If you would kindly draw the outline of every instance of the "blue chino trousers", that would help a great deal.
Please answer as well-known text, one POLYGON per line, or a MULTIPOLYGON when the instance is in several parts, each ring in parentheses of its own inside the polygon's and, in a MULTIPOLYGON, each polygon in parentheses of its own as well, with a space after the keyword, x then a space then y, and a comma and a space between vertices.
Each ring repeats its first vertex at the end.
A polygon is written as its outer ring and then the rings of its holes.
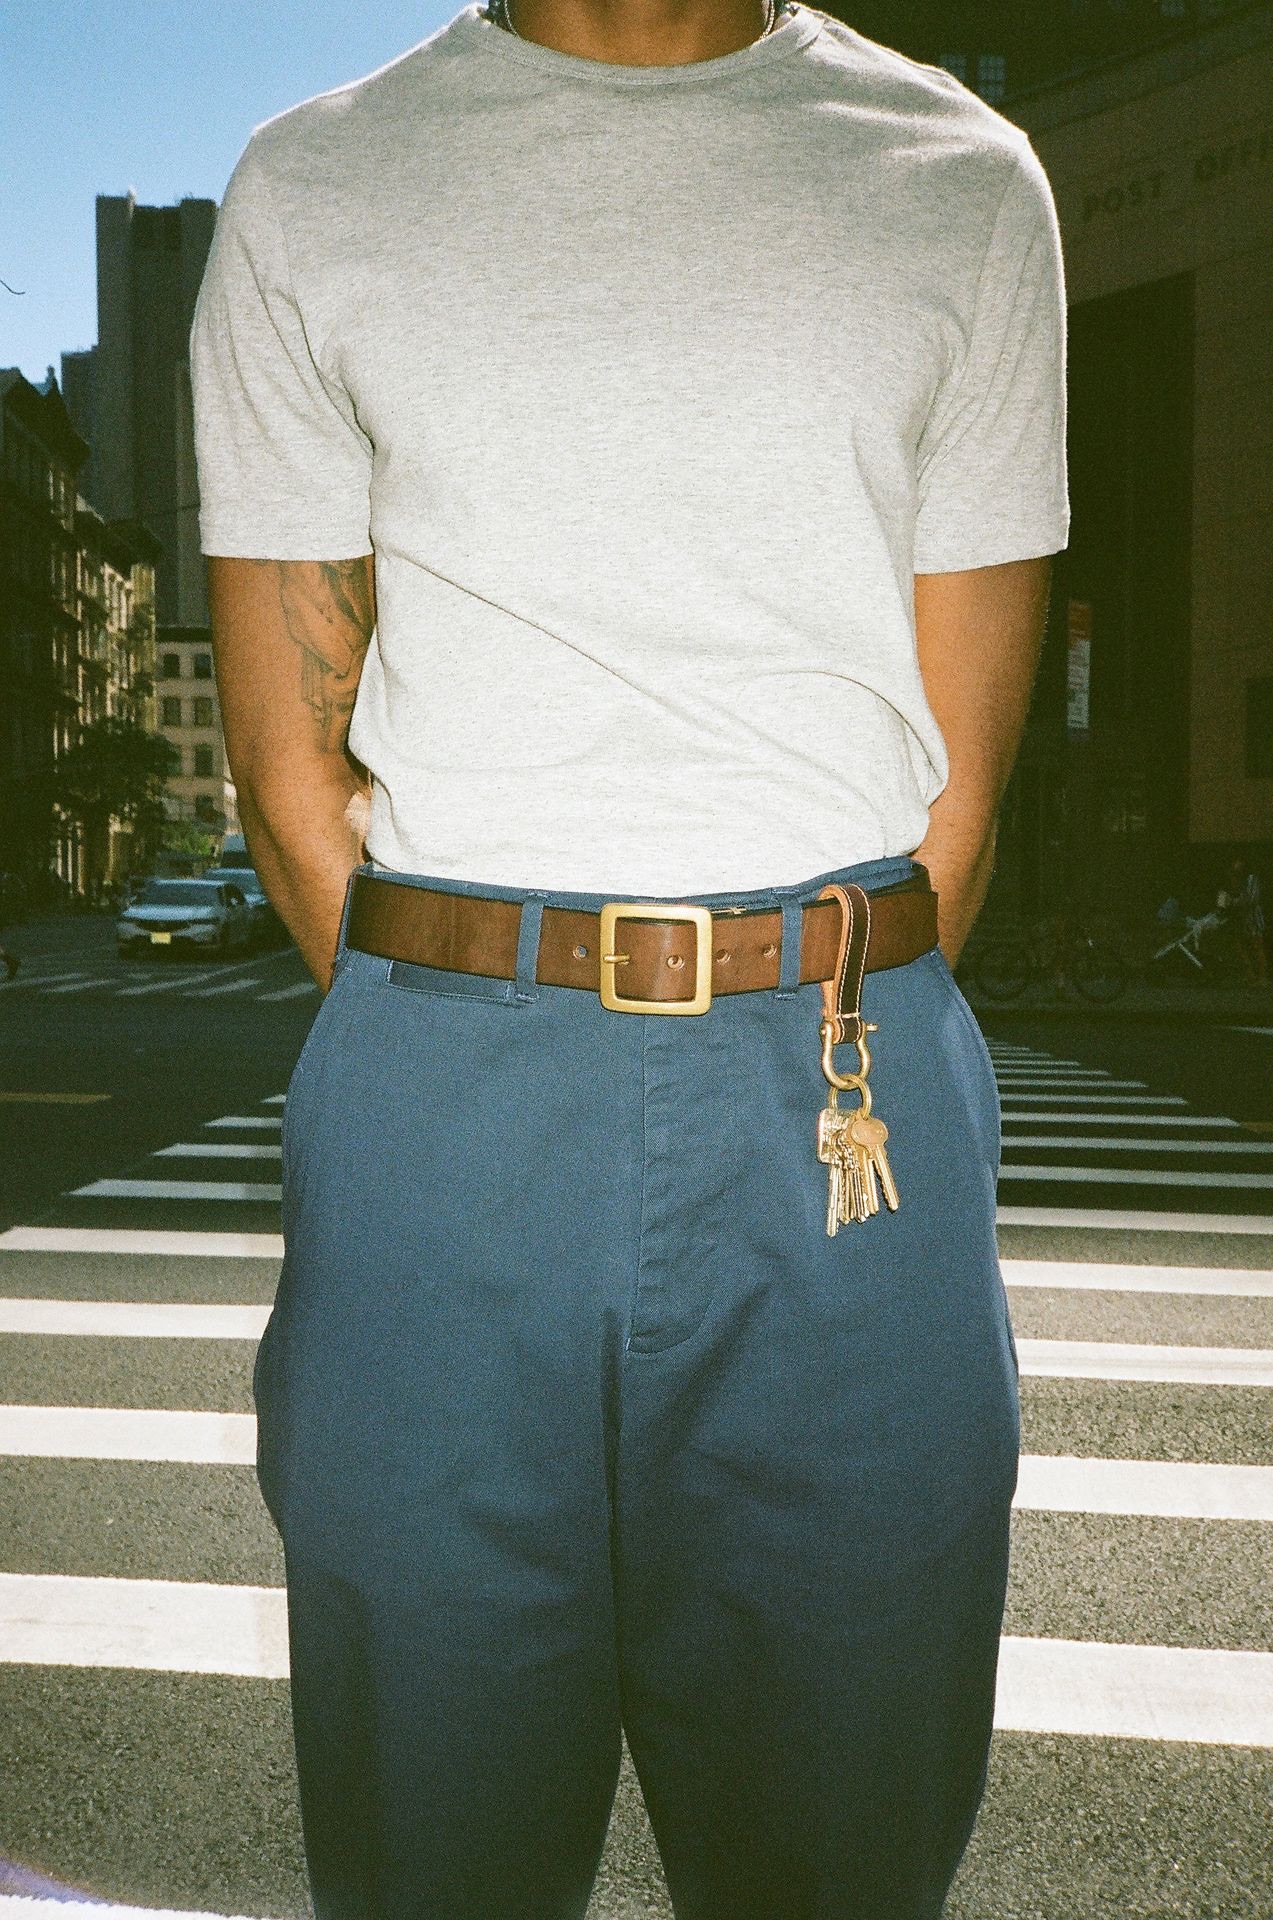
MULTIPOLYGON (((1019 1439, 1016 1357, 994 1236, 1001 1111, 982 1035, 939 950, 864 979, 875 1111, 886 1121, 901 1207, 826 1235, 827 1170, 815 1157, 815 1123, 829 1091, 820 1069, 818 984, 797 985, 800 907, 830 879, 883 888, 915 870, 907 856, 846 866, 794 887, 697 897, 707 907, 784 907, 781 985, 719 998, 699 1017, 615 1013, 589 992, 534 983, 536 943, 544 903, 599 908, 604 896, 562 892, 525 898, 516 982, 442 972, 347 947, 347 893, 334 975, 290 1080, 283 1119, 284 1262, 255 1374, 261 1487, 285 1545, 295 1737, 307 1858, 317 1920, 583 1920, 603 1848, 626 1731, 678 1920, 935 1920, 953 1878, 984 1791, 1019 1439)), ((396 873, 396 882, 518 899, 513 889, 396 873)))

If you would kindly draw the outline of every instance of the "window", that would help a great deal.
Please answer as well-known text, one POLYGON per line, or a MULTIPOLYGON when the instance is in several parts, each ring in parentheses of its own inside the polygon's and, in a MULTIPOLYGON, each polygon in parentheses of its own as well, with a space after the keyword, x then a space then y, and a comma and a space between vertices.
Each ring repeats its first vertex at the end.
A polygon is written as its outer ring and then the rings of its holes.
POLYGON ((1246 776, 1251 779, 1273 779, 1273 673, 1247 679, 1246 687, 1246 738, 1245 742, 1246 776))
POLYGON ((978 74, 976 91, 988 104, 997 104, 1004 99, 1006 91, 1006 56, 999 54, 983 54, 978 56, 977 69, 978 74))
POLYGON ((212 677, 212 657, 210 653, 200 652, 193 655, 193 667, 194 677, 208 679, 212 677))
POLYGON ((162 701, 162 724, 166 726, 179 727, 182 721, 182 703, 180 697, 164 697, 162 701))
POLYGON ((199 821, 216 821, 219 817, 213 796, 202 794, 195 797, 195 816, 199 821))
POLYGON ((968 75, 968 56, 963 53, 943 53, 939 59, 938 64, 962 82, 967 83, 968 75))
POLYGON ((179 654, 174 652, 165 652, 162 657, 162 678, 181 678, 181 660, 179 654))
POLYGON ((193 704, 193 725, 201 727, 210 727, 214 725, 213 700, 209 697, 195 697, 193 704))
POLYGON ((194 776, 210 777, 214 775, 213 748, 209 745, 196 745, 194 749, 194 776))

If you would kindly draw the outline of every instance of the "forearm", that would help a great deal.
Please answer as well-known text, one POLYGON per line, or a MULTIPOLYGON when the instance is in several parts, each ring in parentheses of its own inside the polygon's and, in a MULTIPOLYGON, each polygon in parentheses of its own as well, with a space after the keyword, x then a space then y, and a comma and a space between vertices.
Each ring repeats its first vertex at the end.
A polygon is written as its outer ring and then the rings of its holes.
POLYGON ((228 756, 247 842, 266 893, 298 945, 306 964, 325 993, 329 985, 349 872, 366 857, 363 841, 368 797, 366 772, 348 748, 348 734, 364 661, 375 623, 374 563, 371 554, 335 561, 212 560, 208 571, 215 661, 228 756))
POLYGON ((239 787, 239 810, 254 864, 266 892, 297 945, 306 965, 324 994, 329 988, 347 882, 352 869, 365 859, 363 836, 366 813, 366 790, 350 770, 345 781, 326 773, 308 782, 293 782, 285 793, 255 792, 251 786, 239 787))
POLYGON ((998 821, 992 813, 987 820, 978 810, 955 804, 943 808, 944 792, 931 807, 928 831, 914 856, 925 865, 939 897, 939 943, 950 966, 955 968, 986 897, 993 873, 998 821))
POLYGON ((915 856, 927 867, 939 896, 939 943, 951 967, 957 963, 989 889, 994 863, 998 814, 1023 734, 1046 624, 1052 560, 1048 556, 962 572, 915 576, 917 650, 926 692, 948 748, 948 781, 930 808, 928 828, 915 856))

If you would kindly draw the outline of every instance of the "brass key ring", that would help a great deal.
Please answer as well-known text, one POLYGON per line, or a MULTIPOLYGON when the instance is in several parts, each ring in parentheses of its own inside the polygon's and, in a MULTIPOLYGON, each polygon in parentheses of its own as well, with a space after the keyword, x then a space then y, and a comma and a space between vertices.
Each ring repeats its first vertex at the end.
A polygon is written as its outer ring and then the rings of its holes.
POLYGON ((878 1030, 878 1023, 862 1022, 860 1032, 855 1042, 859 1057, 859 1068, 857 1072, 844 1075, 837 1074, 832 1061, 832 1052, 835 1045, 835 1021, 825 1019, 819 1023, 822 1042, 821 1066, 825 1077, 831 1086, 843 1090, 858 1090, 862 1099, 862 1111, 869 1114, 871 1107, 871 1095, 867 1080, 871 1064, 871 1056, 865 1037, 867 1032, 878 1030))

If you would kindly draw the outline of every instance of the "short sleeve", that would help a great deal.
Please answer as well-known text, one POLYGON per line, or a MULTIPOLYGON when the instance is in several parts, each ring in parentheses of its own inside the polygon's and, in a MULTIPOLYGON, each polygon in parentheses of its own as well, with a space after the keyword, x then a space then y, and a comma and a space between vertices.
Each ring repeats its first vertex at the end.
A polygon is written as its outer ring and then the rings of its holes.
POLYGON ((369 496, 372 448, 345 389, 319 368, 291 271, 287 244, 254 143, 250 141, 226 188, 195 309, 190 346, 202 550, 205 554, 295 560, 352 558, 371 551, 369 496))
POLYGON ((918 499, 914 565, 917 572, 957 571, 1050 554, 1067 546, 1070 520, 1066 447, 1066 301, 1060 231, 1050 185, 1034 149, 1023 139, 1001 200, 982 265, 966 353, 935 401, 921 437, 917 463, 918 499))

